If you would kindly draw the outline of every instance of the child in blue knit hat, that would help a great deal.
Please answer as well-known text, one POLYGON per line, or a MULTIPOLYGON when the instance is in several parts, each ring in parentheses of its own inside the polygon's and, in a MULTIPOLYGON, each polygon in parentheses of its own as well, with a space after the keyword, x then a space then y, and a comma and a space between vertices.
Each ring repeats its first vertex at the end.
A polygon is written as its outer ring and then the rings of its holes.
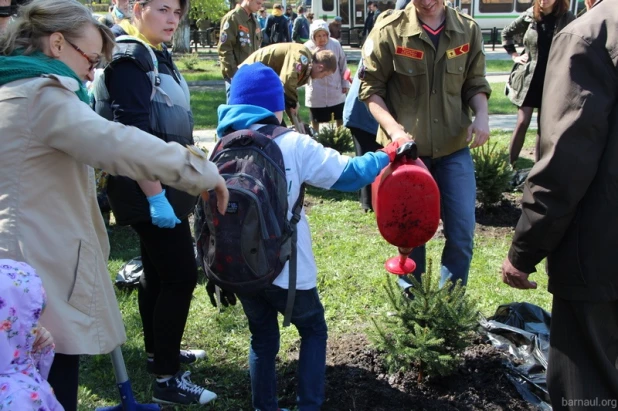
MULTIPOLYGON (((372 182, 380 172, 395 156, 396 150, 405 140, 393 142, 381 151, 367 153, 360 157, 350 158, 320 144, 307 135, 291 130, 274 139, 281 150, 285 164, 288 187, 288 217, 299 195, 301 184, 306 183, 319 188, 353 192, 372 182)), ((297 406, 300 411, 319 410, 324 400, 327 328, 323 306, 320 301, 317 289, 317 267, 311 247, 311 238, 308 222, 303 209, 298 225, 297 254, 297 288, 291 322, 298 330, 301 339, 298 368, 297 406)), ((279 332, 278 315, 286 310, 289 271, 287 263, 271 286, 251 297, 239 296, 248 321, 252 337, 249 356, 253 407, 262 411, 278 411, 275 362, 279 347, 279 332)), ((218 107, 218 122, 217 135, 223 136, 237 130, 248 129, 258 130, 266 124, 280 124, 285 106, 283 88, 280 79, 274 71, 260 62, 241 66, 231 82, 229 104, 218 107)))

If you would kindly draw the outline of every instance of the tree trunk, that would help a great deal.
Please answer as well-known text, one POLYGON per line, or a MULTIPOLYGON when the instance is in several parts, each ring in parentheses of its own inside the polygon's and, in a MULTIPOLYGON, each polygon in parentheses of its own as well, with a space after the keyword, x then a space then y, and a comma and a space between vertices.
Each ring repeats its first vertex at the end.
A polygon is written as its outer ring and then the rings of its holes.
POLYGON ((173 38, 173 52, 176 54, 181 53, 190 53, 190 29, 188 12, 180 22, 175 34, 173 38))

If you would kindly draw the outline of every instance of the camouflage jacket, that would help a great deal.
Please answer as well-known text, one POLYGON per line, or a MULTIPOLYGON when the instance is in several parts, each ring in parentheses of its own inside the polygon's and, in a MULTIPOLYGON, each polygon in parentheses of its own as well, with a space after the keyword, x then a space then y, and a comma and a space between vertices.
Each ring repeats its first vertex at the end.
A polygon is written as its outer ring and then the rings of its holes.
POLYGON ((236 7, 235 9, 227 13, 221 21, 218 51, 221 68, 224 79, 229 80, 233 77, 237 70, 239 65, 252 53, 260 48, 262 41, 262 35, 259 23, 253 14, 249 14, 241 7, 236 7))
MULTIPOLYGON (((397 11, 376 23, 362 48, 364 71, 358 74, 362 81, 359 98, 364 101, 375 94, 383 98, 391 114, 417 142, 420 156, 443 157, 467 146, 467 128, 471 124, 469 100, 478 93, 491 94, 491 89, 485 77, 485 58, 480 28, 473 19, 450 8, 446 8, 445 28, 441 36, 437 50, 420 24, 413 6, 397 11)), ((376 140, 385 146, 391 139, 380 126, 376 140)))

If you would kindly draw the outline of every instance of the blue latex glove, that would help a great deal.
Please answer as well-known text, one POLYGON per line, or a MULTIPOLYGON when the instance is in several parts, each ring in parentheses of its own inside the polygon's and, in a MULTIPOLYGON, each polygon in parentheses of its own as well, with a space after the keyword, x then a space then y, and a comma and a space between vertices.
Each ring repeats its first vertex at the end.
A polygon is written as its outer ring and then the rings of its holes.
POLYGON ((150 205, 150 212, 152 224, 162 228, 173 228, 181 222, 176 216, 172 207, 165 196, 165 189, 160 193, 146 198, 150 205))

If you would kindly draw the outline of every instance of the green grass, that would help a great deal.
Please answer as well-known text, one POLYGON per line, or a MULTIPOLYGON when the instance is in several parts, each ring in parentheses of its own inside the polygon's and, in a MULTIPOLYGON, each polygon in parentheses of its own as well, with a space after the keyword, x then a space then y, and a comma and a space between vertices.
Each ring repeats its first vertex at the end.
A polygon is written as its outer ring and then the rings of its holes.
POLYGON ((225 89, 214 91, 191 91, 191 107, 194 119, 194 129, 211 129, 216 128, 217 122, 217 107, 222 104, 226 104, 226 98, 225 89))
POLYGON ((187 82, 198 81, 223 80, 220 66, 216 65, 218 61, 213 59, 201 59, 190 71, 184 61, 191 61, 192 57, 182 57, 176 60, 176 65, 187 82))
POLYGON ((495 72, 510 72, 514 63, 510 60, 486 60, 486 68, 488 73, 495 72))
POLYGON ((489 100, 489 114, 517 114, 517 108, 507 97, 504 92, 506 83, 502 82, 500 83, 490 83, 492 90, 492 94, 489 100))
MULTIPOLYGON (((194 119, 194 129, 214 129, 217 125, 217 107, 222 104, 226 103, 225 91, 223 89, 214 91, 191 91, 191 107, 194 119)), ((299 115, 304 122, 309 123, 310 116, 308 108, 304 106, 305 98, 305 90, 302 88, 298 90, 300 106, 299 115)), ((286 124, 289 124, 289 119, 284 115, 286 124)))
MULTIPOLYGON (((318 270, 318 287, 326 312, 330 340, 347 333, 372 331, 371 318, 380 318, 390 309, 383 288, 386 281, 395 281, 394 276, 385 273, 383 262, 396 254, 396 249, 381 238, 376 227, 374 214, 367 214, 360 209, 356 194, 342 193, 309 188, 305 199, 309 205, 306 210, 313 235, 313 244, 318 270)), ((219 398, 213 405, 202 407, 197 406, 166 409, 189 410, 199 409, 232 411, 250 409, 250 389, 247 365, 249 337, 245 318, 239 305, 219 313, 210 304, 201 280, 195 291, 182 347, 207 349, 209 359, 191 367, 193 380, 218 393, 219 398)), ((510 288, 500 281, 499 270, 510 244, 510 236, 489 236, 477 230, 474 255, 469 276, 468 293, 479 302, 479 310, 486 316, 491 315, 499 305, 516 301, 528 301, 549 310, 551 305, 550 295, 546 292, 547 280, 543 263, 538 266, 539 272, 531 277, 540 284, 537 291, 521 291, 510 288)), ((136 397, 140 403, 150 402, 152 378, 145 372, 142 331, 137 302, 137 293, 117 291, 118 302, 124 318, 128 339, 122 350, 136 397)), ((83 411, 119 403, 119 398, 114 383, 113 371, 108 356, 82 356, 80 371, 79 409, 83 411)), ((108 266, 112 278, 124 262, 140 254, 138 239, 130 228, 112 225, 110 238, 111 254, 108 266)), ((294 328, 281 329, 281 343, 279 369, 290 366, 294 354, 298 349, 298 334, 294 328)), ((444 240, 434 239, 427 244, 427 254, 437 271, 444 240)), ((495 132, 491 137, 503 151, 508 146, 509 132, 495 132)), ((294 393, 281 394, 285 398, 280 406, 290 406, 294 393)), ((532 131, 526 140, 525 148, 530 148, 535 144, 532 131)))

